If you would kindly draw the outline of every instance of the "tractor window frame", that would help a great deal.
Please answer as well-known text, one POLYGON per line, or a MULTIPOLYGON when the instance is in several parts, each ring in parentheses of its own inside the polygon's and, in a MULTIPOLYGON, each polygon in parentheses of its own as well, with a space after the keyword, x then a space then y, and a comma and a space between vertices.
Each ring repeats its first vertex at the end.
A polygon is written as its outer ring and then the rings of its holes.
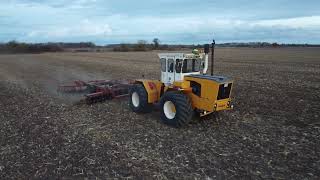
POLYGON ((166 72, 166 65, 167 67, 166 63, 166 59, 165 58, 161 58, 160 61, 161 66, 161 70, 162 72, 166 72))

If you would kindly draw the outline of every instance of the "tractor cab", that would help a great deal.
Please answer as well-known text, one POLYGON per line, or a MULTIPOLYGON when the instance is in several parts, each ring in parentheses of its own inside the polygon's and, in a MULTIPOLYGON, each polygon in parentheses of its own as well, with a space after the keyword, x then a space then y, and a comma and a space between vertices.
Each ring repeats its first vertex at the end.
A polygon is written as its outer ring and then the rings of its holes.
POLYGON ((175 82, 183 81, 184 77, 185 76, 189 75, 200 74, 202 69, 203 69, 203 65, 205 54, 201 53, 202 54, 190 53, 192 54, 178 53, 162 53, 158 54, 159 58, 160 58, 161 68, 161 80, 167 87, 175 82))
POLYGON ((190 122, 194 114, 204 116, 214 112, 225 110, 229 110, 233 108, 231 101, 231 95, 233 83, 232 79, 222 76, 213 75, 214 49, 215 42, 213 40, 212 47, 212 52, 211 75, 207 75, 209 51, 210 46, 207 43, 204 47, 204 53, 201 53, 197 50, 193 50, 192 53, 162 53, 158 54, 161 65, 161 80, 154 80, 146 79, 136 80, 130 91, 130 96, 129 105, 134 112, 141 113, 151 112, 153 104, 158 104, 161 110, 161 120, 165 123, 177 127, 184 126, 190 122))

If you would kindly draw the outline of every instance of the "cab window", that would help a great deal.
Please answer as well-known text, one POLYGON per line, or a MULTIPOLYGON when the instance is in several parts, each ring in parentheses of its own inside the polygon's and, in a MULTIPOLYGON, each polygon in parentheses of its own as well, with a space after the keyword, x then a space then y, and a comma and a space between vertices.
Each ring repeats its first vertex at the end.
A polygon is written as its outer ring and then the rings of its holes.
POLYGON ((177 73, 181 73, 182 64, 183 60, 181 59, 176 59, 176 62, 175 69, 177 73))
POLYGON ((183 62, 183 67, 182 69, 183 73, 198 72, 200 71, 200 60, 196 59, 185 59, 183 62))
POLYGON ((162 72, 166 72, 166 59, 165 58, 161 58, 160 60, 161 66, 161 70, 162 72))
POLYGON ((200 71, 201 65, 201 64, 200 60, 194 59, 192 60, 193 66, 193 72, 197 72, 200 71))
POLYGON ((168 72, 169 72, 173 73, 174 71, 174 60, 172 59, 168 59, 168 72))

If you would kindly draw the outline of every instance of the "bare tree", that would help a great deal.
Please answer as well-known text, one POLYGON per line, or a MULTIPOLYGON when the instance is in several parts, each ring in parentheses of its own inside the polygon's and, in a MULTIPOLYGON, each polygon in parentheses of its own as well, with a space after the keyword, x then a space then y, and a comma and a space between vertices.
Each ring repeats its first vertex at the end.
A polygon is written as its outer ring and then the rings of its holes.
POLYGON ((154 45, 154 49, 158 49, 160 44, 160 40, 158 38, 154 38, 153 41, 154 45))

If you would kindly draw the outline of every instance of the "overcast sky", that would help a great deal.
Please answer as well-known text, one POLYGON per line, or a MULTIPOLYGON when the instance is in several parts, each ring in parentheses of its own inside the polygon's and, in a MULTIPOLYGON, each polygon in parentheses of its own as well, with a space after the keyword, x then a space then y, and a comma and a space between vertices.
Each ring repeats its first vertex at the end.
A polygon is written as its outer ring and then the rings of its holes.
POLYGON ((190 44, 205 43, 211 40, 213 35, 217 42, 242 42, 261 41, 287 43, 307 43, 320 44, 320 0, 203 0, 196 1, 191 0, 0 0, 0 41, 4 42, 12 40, 31 42, 45 42, 52 41, 67 42, 90 41, 100 44, 135 42, 140 39, 151 41, 155 37, 159 38, 163 43, 186 43, 190 44))

